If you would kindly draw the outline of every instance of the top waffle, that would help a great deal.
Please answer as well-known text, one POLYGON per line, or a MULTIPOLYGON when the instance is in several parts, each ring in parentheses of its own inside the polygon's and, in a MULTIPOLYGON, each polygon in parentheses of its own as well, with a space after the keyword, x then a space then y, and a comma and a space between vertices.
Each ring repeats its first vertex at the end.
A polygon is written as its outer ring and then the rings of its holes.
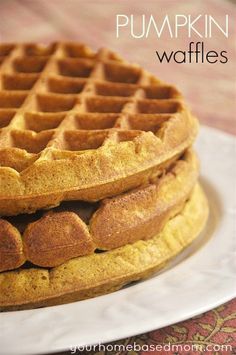
POLYGON ((197 130, 197 123, 186 107, 180 94, 174 87, 163 83, 137 65, 127 63, 114 53, 104 49, 94 52, 84 45, 72 43, 57 43, 47 46, 27 44, 17 45, 0 44, 0 198, 0 215, 10 215, 32 211, 57 205, 63 200, 77 199, 91 201, 114 195, 139 185, 156 175, 193 143, 197 130))

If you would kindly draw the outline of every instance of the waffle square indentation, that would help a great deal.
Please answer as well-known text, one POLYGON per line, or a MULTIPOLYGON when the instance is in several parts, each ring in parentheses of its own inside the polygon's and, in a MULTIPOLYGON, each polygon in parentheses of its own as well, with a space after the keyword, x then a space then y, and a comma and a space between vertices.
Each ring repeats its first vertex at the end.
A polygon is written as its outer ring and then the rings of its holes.
POLYGON ((133 96, 137 88, 131 85, 122 84, 106 83, 100 83, 96 84, 96 91, 97 95, 106 96, 111 96, 126 97, 133 96))
POLYGON ((69 58, 65 59, 58 60, 58 64, 59 74, 70 77, 79 77, 84 78, 89 77, 91 72, 94 67, 94 63, 90 61, 78 59, 74 59, 69 58))
POLYGON ((18 74, 14 73, 16 74, 3 74, 2 78, 3 88, 6 90, 30 90, 38 79, 38 74, 18 74))
POLYGON ((38 133, 39 132, 46 130, 56 129, 60 124, 66 115, 62 113, 41 113, 27 112, 24 117, 25 121, 25 129, 34 131, 38 133))
POLYGON ((95 56, 94 52, 93 52, 86 46, 82 44, 70 43, 69 44, 65 44, 64 49, 65 53, 68 57, 77 58, 94 58, 95 56))
POLYGON ((39 153, 46 148, 46 147, 48 143, 51 139, 53 134, 53 132, 48 131, 37 133, 39 134, 35 134, 32 132, 28 131, 14 130, 16 131, 12 131, 12 142, 13 147, 14 147, 26 150, 29 153, 39 153))
POLYGON ((83 131, 77 130, 79 131, 65 131, 64 134, 64 145, 62 149, 73 151, 80 151, 99 148, 104 142, 104 141, 108 136, 109 132, 107 131, 83 131))
POLYGON ((175 98, 179 96, 179 95, 178 91, 173 88, 172 86, 164 85, 152 85, 145 88, 144 89, 146 96, 147 99, 166 99, 175 98))
POLYGON ((105 79, 112 82, 128 83, 135 84, 139 81, 141 73, 141 69, 139 68, 134 67, 126 65, 115 63, 105 63, 104 65, 104 69, 105 79))
POLYGON ((15 47, 15 45, 11 44, 0 44, 0 56, 8 56, 10 53, 15 47))
POLYGON ((77 99, 73 96, 66 96, 58 94, 39 94, 36 96, 37 106, 37 110, 43 112, 59 112, 68 111, 72 109, 75 104, 76 100, 77 99))
POLYGON ((114 98, 109 98, 101 97, 103 98, 97 97, 86 98, 86 105, 87 109, 89 112, 108 113, 117 113, 121 112, 125 104, 129 102, 129 100, 128 99, 114 98))
POLYGON ((96 130, 109 129, 114 127, 115 123, 119 116, 116 114, 106 114, 98 113, 100 114, 92 113, 85 113, 83 114, 79 114, 75 115, 76 128, 82 130, 96 130))
POLYGON ((86 83, 86 80, 80 79, 70 78, 64 77, 66 78, 50 77, 47 82, 47 86, 49 91, 54 93, 69 94, 79 94, 83 90, 86 83))
POLYGON ((30 56, 48 56, 53 54, 56 48, 56 45, 54 44, 47 45, 39 44, 26 44, 24 47, 24 51, 25 55, 30 56))
POLYGON ((27 95, 26 93, 18 92, 5 91, 1 91, 0 94, 0 108, 19 108, 23 103, 27 95))
POLYGON ((28 56, 24 57, 16 58, 13 63, 13 66, 16 72, 23 73, 38 73, 42 71, 46 64, 48 59, 47 57, 26 57, 28 56))
POLYGON ((175 113, 179 110, 180 106, 180 104, 178 102, 169 100, 139 100, 138 103, 138 109, 139 113, 153 114, 158 113, 175 113))
POLYGON ((5 109, 7 110, 1 110, 0 113, 0 128, 2 128, 7 127, 10 123, 15 114, 15 111, 13 110, 9 110, 5 109))

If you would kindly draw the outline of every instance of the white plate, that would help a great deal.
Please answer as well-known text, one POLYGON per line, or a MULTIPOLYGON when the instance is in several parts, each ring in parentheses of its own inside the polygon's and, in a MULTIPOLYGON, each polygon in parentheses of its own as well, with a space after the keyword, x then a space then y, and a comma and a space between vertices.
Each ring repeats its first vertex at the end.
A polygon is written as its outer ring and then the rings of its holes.
POLYGON ((236 215, 235 198, 236 167, 235 162, 235 137, 203 126, 196 146, 201 159, 202 171, 202 182, 209 198, 211 211, 209 221, 206 229, 193 245, 187 249, 163 271, 150 279, 125 288, 112 294, 70 304, 33 310, 5 313, 0 313, 0 354, 28 354, 47 353, 65 350, 72 345, 82 345, 108 342, 156 329, 184 320, 220 305, 236 296, 236 290, 235 219, 236 215))

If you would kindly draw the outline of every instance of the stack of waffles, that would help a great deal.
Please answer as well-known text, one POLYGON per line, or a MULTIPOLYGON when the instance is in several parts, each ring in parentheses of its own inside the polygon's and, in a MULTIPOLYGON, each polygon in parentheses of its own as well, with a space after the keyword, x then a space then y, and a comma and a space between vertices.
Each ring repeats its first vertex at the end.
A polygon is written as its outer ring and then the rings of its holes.
POLYGON ((198 129, 197 121, 191 114, 178 90, 173 86, 165 84, 137 65, 128 63, 113 52, 104 49, 94 52, 85 45, 77 43, 56 43, 46 46, 31 44, 1 44, 0 49, 0 272, 0 310, 7 310, 38 307, 74 301, 114 291, 131 282, 147 277, 156 271, 193 241, 204 227, 207 218, 208 210, 206 198, 198 182, 199 166, 197 158, 192 148, 198 129))

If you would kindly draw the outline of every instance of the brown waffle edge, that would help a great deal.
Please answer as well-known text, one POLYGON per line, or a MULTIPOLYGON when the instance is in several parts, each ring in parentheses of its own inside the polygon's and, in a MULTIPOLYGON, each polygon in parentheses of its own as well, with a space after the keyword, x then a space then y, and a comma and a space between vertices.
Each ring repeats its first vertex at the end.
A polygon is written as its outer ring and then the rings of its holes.
POLYGON ((9 219, 0 219, 0 237, 1 241, 0 256, 0 271, 18 268, 27 260, 36 265, 47 267, 54 267, 74 257, 92 254, 96 249, 109 250, 143 239, 151 238, 163 228, 166 222, 182 209, 198 178, 198 161, 193 151, 187 151, 183 157, 173 164, 172 168, 165 174, 154 182, 118 196, 102 201, 96 211, 91 214, 86 224, 81 218, 75 209, 58 212, 53 209, 46 213, 41 217, 37 217, 30 222, 34 216, 26 217, 26 225, 21 232, 19 227, 15 224, 16 216, 9 219))

